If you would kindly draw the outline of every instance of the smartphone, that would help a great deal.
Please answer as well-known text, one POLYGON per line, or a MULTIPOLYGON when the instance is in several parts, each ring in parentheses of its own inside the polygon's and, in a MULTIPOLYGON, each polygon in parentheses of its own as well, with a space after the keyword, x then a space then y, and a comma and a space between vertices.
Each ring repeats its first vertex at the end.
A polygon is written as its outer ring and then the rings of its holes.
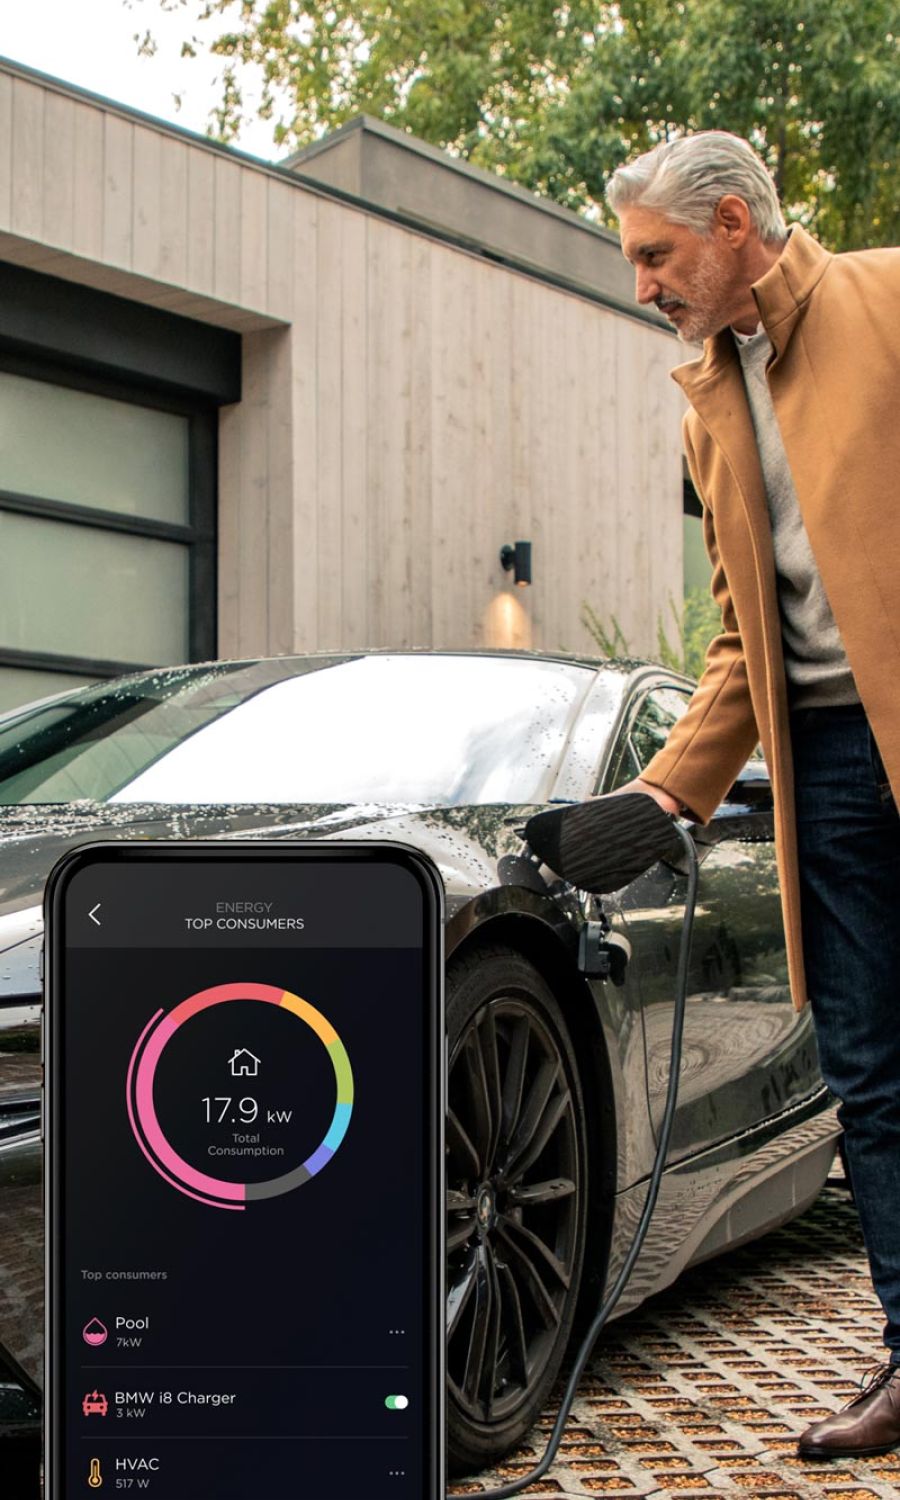
POLYGON ((46 892, 45 1101, 47 1252, 45 1492, 49 1500, 78 1500, 94 1491, 183 1500, 444 1500, 443 1131, 446 1058, 443 1018, 443 887, 434 864, 411 847, 381 842, 147 842, 84 845, 56 864, 46 892))

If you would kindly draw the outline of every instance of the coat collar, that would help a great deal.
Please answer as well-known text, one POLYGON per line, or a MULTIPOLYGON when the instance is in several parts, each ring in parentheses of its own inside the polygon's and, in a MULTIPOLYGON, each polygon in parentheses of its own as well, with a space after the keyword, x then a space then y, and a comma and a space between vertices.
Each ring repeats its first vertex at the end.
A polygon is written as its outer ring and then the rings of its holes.
MULTIPOLYGON (((781 357, 805 305, 832 258, 831 254, 798 224, 793 224, 785 249, 772 267, 751 287, 762 322, 774 346, 776 361, 781 357)), ((705 342, 703 355, 698 359, 678 366, 671 373, 674 380, 681 386, 690 402, 701 410, 721 379, 727 385, 739 372, 739 363, 731 330, 727 328, 705 342)))

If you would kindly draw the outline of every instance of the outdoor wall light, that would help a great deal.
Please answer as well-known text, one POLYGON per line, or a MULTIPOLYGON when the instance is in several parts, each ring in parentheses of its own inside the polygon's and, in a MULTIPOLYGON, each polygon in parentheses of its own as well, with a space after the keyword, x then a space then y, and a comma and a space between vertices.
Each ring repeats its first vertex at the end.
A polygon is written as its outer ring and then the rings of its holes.
POLYGON ((500 560, 504 570, 514 569, 514 580, 517 586, 525 586, 530 585, 532 581, 531 558, 531 541, 516 541, 514 545, 506 544, 500 549, 500 560))

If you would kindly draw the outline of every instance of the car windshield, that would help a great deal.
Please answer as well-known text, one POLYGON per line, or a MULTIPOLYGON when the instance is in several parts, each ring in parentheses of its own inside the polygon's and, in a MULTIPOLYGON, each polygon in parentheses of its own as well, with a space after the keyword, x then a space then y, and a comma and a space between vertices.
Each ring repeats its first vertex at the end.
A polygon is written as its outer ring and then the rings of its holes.
POLYGON ((0 800, 3 804, 92 802, 189 804, 397 802, 436 805, 546 801, 566 742, 595 673, 591 668, 563 662, 497 656, 375 654, 351 658, 284 658, 248 663, 225 663, 140 674, 36 704, 0 720, 0 800))

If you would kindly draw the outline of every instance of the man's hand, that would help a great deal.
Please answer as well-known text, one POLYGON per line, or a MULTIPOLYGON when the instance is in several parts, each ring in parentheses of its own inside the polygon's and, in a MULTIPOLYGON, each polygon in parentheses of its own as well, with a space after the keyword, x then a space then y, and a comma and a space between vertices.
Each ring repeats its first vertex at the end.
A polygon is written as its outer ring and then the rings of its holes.
POLYGON ((681 803, 674 797, 662 789, 638 777, 615 789, 612 795, 630 792, 640 792, 651 796, 666 813, 676 815, 681 813, 681 803))

